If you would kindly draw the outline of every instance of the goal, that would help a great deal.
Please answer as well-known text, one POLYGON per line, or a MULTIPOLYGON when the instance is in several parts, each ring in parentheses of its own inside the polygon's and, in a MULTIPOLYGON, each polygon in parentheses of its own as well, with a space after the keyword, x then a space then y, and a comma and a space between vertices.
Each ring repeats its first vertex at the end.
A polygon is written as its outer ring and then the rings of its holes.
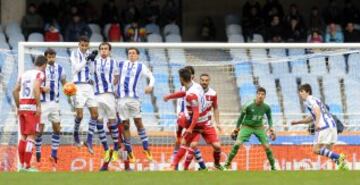
MULTIPOLYGON (((266 101, 272 108, 274 127, 278 136, 276 140, 271 142, 277 168, 281 170, 310 170, 335 169, 335 165, 331 161, 312 153, 312 144, 314 136, 309 134, 308 126, 291 126, 290 121, 303 118, 309 114, 298 97, 298 88, 300 84, 309 83, 313 89, 313 95, 318 97, 330 107, 330 111, 342 121, 346 127, 345 131, 339 135, 339 141, 334 150, 346 154, 350 169, 360 169, 360 122, 360 81, 359 77, 360 61, 360 44, 327 44, 253 43, 249 44, 239 43, 112 43, 112 55, 117 60, 126 60, 126 48, 135 47, 140 48, 140 60, 148 66, 154 74, 156 82, 154 92, 150 95, 140 94, 143 119, 149 138, 150 145, 154 158, 153 162, 147 161, 142 152, 141 142, 138 136, 134 124, 131 125, 132 137, 132 142, 137 160, 132 166, 136 170, 161 170, 169 166, 175 141, 176 107, 176 102, 165 102, 161 99, 165 94, 181 89, 177 71, 188 64, 195 67, 195 81, 199 81, 200 74, 205 73, 211 75, 210 87, 217 91, 220 114, 221 131, 219 133, 222 146, 222 155, 221 162, 225 161, 234 142, 230 138, 230 133, 234 129, 242 107, 246 103, 253 100, 256 94, 256 87, 263 86, 267 91, 266 101)), ((94 138, 95 144, 95 155, 89 155, 84 147, 79 149, 73 146, 72 134, 74 122, 74 114, 64 95, 60 94, 62 135, 59 151, 60 162, 57 171, 97 171, 102 163, 102 148, 98 141, 97 134, 94 138)), ((67 76, 67 81, 71 81, 71 67, 69 61, 70 50, 77 48, 77 43, 70 43, 20 42, 17 50, 6 58, 5 64, 9 64, 2 80, 8 90, 12 90, 17 75, 32 67, 32 62, 35 56, 42 54, 46 48, 50 47, 56 50, 58 63, 63 66, 67 76)), ((17 162, 16 152, 17 124, 14 106, 8 103, 5 107, 6 113, 1 113, 1 119, 4 125, 0 137, 0 171, 9 171, 16 170, 17 162)), ((243 145, 240 149, 232 164, 232 170, 269 170, 269 165, 262 147, 254 136, 249 142, 243 145)), ((212 147, 201 141, 199 148, 205 161, 210 168, 213 164, 212 147)), ((51 148, 51 127, 49 123, 45 129, 42 152, 45 157, 49 155, 51 148)), ((51 164, 45 160, 38 164, 34 160, 34 165, 43 171, 52 171, 51 164)), ((81 132, 84 139, 88 126, 87 121, 90 117, 87 110, 81 125, 81 132)), ((123 170, 123 164, 119 161, 111 164, 111 170, 118 171, 123 170)), ((90 43, 91 50, 95 50, 100 43, 90 43)), ((193 161, 191 168, 197 170, 197 164, 193 161)), ((146 80, 139 85, 145 87, 146 80)))

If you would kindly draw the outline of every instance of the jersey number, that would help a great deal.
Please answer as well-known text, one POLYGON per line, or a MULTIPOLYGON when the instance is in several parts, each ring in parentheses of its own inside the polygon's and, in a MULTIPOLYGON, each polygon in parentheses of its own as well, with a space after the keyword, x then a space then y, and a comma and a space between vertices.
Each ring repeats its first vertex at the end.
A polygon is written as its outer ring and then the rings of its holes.
POLYGON ((28 81, 24 81, 22 84, 22 90, 23 88, 22 95, 24 97, 28 97, 29 96, 31 91, 30 84, 30 80, 26 80, 28 81))

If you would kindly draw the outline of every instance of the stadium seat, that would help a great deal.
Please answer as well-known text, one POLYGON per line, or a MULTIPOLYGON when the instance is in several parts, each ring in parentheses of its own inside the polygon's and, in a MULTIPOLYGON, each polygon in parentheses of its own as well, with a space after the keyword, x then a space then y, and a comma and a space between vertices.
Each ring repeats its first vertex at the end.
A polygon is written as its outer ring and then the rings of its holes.
POLYGON ((238 48, 240 49, 235 49, 231 48, 230 51, 231 56, 235 62, 236 61, 240 60, 243 61, 249 61, 249 57, 247 53, 247 50, 246 49, 238 48))
POLYGON ((258 34, 253 34, 253 38, 251 42, 256 43, 264 43, 264 39, 262 35, 258 34))
POLYGON ((252 67, 250 62, 240 62, 242 63, 237 63, 234 65, 235 69, 235 75, 236 77, 245 76, 251 76, 252 74, 252 67))
POLYGON ((242 33, 242 29, 240 25, 236 24, 229 24, 231 25, 227 25, 226 28, 226 32, 228 37, 231 35, 236 34, 240 34, 242 33))
POLYGON ((165 37, 165 41, 168 42, 174 42, 178 43, 182 42, 182 39, 180 35, 174 34, 170 34, 166 36, 165 37))
POLYGON ((258 49, 250 48, 250 51, 249 49, 250 56, 252 60, 259 60, 263 59, 262 60, 267 58, 268 57, 267 54, 266 50, 262 48, 258 49))
POLYGON ((345 75, 346 73, 346 68, 345 57, 342 55, 338 55, 334 56, 329 56, 328 60, 328 64, 330 69, 330 73, 334 75, 345 75))
POLYGON ((89 24, 88 25, 92 32, 94 35, 94 33, 101 34, 101 29, 99 25, 97 24, 91 24, 93 23, 89 24))
POLYGON ((162 38, 159 34, 153 33, 155 34, 151 34, 147 36, 148 43, 149 42, 163 42, 162 39, 162 38))
POLYGON ((359 74, 360 64, 360 53, 353 53, 348 56, 348 60, 349 74, 359 74))
POLYGON ((310 58, 309 60, 310 70, 311 74, 322 75, 327 74, 327 70, 325 62, 325 57, 317 57, 313 58, 310 58))
POLYGON ((289 48, 288 51, 288 55, 291 56, 300 56, 305 55, 305 50, 300 48, 289 48))
POLYGON ((176 118, 177 118, 175 114, 174 113, 172 114, 160 114, 160 116, 159 125, 163 126, 168 127, 172 125, 175 125, 176 123, 176 118))
POLYGON ((307 64, 305 60, 292 60, 294 61, 290 61, 291 73, 295 75, 304 75, 308 74, 308 68, 307 64))
POLYGON ((270 106, 272 113, 281 113, 281 109, 280 105, 270 105, 270 106))
MULTIPOLYGON (((5 40, 4 42, 0 42, 0 49, 9 50, 10 49, 9 46, 5 40)), ((2 54, 4 54, 3 52, 2 54)), ((0 53, 1 53, 1 52, 0 51, 0 53)))
POLYGON ((112 49, 112 56, 119 61, 122 61, 127 59, 126 49, 125 48, 121 48, 115 47, 112 49))
POLYGON ((270 103, 271 104, 279 105, 279 99, 277 93, 276 85, 275 83, 275 79, 271 76, 259 76, 258 79, 258 85, 265 88, 267 92, 266 102, 270 103))
POLYGON ((103 42, 103 36, 99 33, 94 32, 94 34, 93 32, 90 38, 90 42, 103 42))
POLYGON ((225 25, 236 24, 240 24, 240 20, 238 15, 233 14, 229 14, 225 16, 225 25))
POLYGON ((274 49, 269 49, 269 56, 271 61, 270 63, 272 67, 272 74, 275 75, 281 75, 288 74, 289 72, 289 65, 287 61, 283 61, 286 60, 286 53, 285 49, 281 49, 277 48, 276 49, 272 48, 274 49))
POLYGON ((343 113, 342 106, 338 104, 328 104, 330 112, 333 114, 338 114, 341 113, 339 114, 343 113))
POLYGON ((231 43, 244 43, 244 38, 240 33, 238 34, 234 34, 228 35, 228 42, 231 43))
POLYGON ((267 59, 262 59, 264 60, 257 59, 259 60, 253 61, 253 68, 254 74, 255 76, 259 76, 266 75, 264 76, 270 75, 270 65, 267 59))
POLYGON ((103 34, 107 40, 108 38, 109 40, 109 31, 111 27, 111 23, 109 23, 105 25, 103 29, 103 34))
POLYGON ((31 33, 28 37, 28 41, 31 42, 43 42, 44 40, 44 38, 42 34, 40 33, 31 33))
POLYGON ((147 113, 153 113, 154 112, 154 108, 152 104, 150 103, 142 103, 141 106, 141 111, 147 113))
POLYGON ((175 34, 180 35, 180 30, 179 26, 173 23, 172 23, 165 25, 165 26, 163 30, 163 35, 165 36, 171 34, 175 34))
POLYGON ((154 75, 156 82, 162 84, 166 85, 168 83, 169 79, 168 73, 165 71, 164 70, 161 74, 157 73, 154 73, 154 75))
POLYGON ((168 53, 170 67, 172 65, 185 65, 186 61, 186 58, 184 49, 168 49, 167 51, 168 53))
POLYGON ((145 27, 147 34, 151 34, 155 33, 156 34, 160 34, 160 29, 159 25, 158 25, 154 23, 149 23, 151 24, 147 24, 145 27))
POLYGON ((17 35, 13 35, 13 36, 9 38, 9 45, 13 48, 11 49, 17 51, 18 49, 18 43, 24 41, 25 41, 25 39, 23 35, 21 34, 17 35))
MULTIPOLYGON (((343 109, 344 110, 342 105, 341 90, 339 80, 339 78, 332 76, 328 75, 324 75, 326 76, 323 76, 323 85, 324 99, 326 100, 323 102, 329 105, 334 105, 334 111, 340 111, 340 113, 343 113, 343 109)), ((343 119, 343 116, 339 116, 340 119, 343 119)))
MULTIPOLYGON (((358 114, 360 111, 360 101, 359 96, 360 98, 360 93, 358 89, 360 89, 360 81, 351 77, 344 79, 345 92, 345 96, 347 108, 347 112, 349 115, 348 119, 351 120, 355 120, 357 124, 357 120, 360 120, 360 115, 358 114)), ((354 123, 353 121, 351 124, 354 123)))
POLYGON ((291 117, 288 114, 298 113, 297 114, 302 112, 299 104, 300 100, 299 98, 297 84, 296 79, 294 76, 290 75, 285 75, 279 79, 280 83, 281 90, 283 98, 284 112, 286 117, 291 117))
POLYGON ((16 34, 21 33, 21 28, 19 24, 20 23, 14 22, 10 22, 12 23, 7 24, 5 30, 6 35, 16 34))
POLYGON ((248 76, 244 75, 246 76, 236 77, 237 85, 239 87, 243 85, 244 84, 251 83, 253 82, 253 78, 252 76, 248 76))
POLYGON ((6 38, 4 33, 0 32, 0 43, 6 43, 6 38))
POLYGON ((250 83, 246 83, 242 84, 239 88, 240 88, 240 93, 241 97, 244 96, 254 96, 256 93, 256 88, 254 84, 250 83))

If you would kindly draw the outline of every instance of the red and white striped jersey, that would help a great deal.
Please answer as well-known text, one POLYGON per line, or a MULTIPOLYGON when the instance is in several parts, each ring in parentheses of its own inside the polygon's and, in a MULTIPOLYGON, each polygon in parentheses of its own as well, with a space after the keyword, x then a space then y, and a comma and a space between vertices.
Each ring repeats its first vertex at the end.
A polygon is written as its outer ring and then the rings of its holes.
POLYGON ((212 113, 212 108, 216 109, 218 106, 217 98, 217 94, 215 90, 209 87, 207 91, 205 92, 206 106, 206 111, 210 112, 209 113, 209 119, 211 119, 212 113))
POLYGON ((45 73, 39 70, 34 69, 24 72, 19 79, 19 82, 21 86, 20 88, 19 103, 19 110, 28 111, 36 111, 36 102, 34 92, 34 85, 36 80, 39 80, 42 84, 45 79, 45 73))
POLYGON ((188 119, 192 116, 192 107, 198 106, 199 108, 199 117, 197 123, 207 123, 209 119, 209 114, 208 116, 209 111, 207 111, 206 107, 206 103, 204 91, 200 84, 193 82, 192 86, 186 91, 186 98, 185 96, 186 104, 186 108, 187 110, 186 115, 188 119))

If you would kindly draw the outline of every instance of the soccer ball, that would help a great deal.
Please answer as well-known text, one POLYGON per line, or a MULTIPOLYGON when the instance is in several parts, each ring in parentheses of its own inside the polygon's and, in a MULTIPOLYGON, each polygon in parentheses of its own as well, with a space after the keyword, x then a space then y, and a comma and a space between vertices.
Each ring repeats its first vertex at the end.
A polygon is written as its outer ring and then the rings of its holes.
POLYGON ((75 84, 73 83, 68 82, 68 83, 65 84, 63 88, 63 90, 64 94, 68 96, 72 96, 76 94, 77 90, 77 88, 75 84))

